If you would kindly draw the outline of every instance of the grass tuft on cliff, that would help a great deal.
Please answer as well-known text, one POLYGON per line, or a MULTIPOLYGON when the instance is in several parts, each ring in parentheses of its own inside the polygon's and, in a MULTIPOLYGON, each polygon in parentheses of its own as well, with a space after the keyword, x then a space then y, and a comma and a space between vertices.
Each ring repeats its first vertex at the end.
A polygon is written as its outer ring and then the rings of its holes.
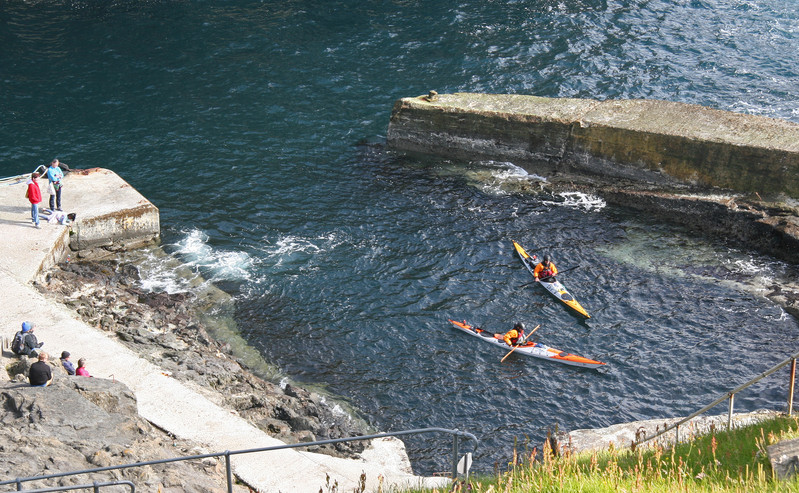
POLYGON ((773 474, 766 447, 782 440, 799 437, 799 418, 792 416, 780 416, 773 419, 729 431, 717 431, 671 447, 655 446, 635 450, 610 448, 599 452, 587 452, 554 457, 546 448, 543 454, 534 452, 527 457, 514 457, 506 472, 492 477, 471 477, 469 485, 459 484, 452 489, 417 490, 425 492, 438 492, 459 491, 479 493, 562 492, 594 492, 598 493, 633 492, 799 492, 799 479, 780 481, 773 474))

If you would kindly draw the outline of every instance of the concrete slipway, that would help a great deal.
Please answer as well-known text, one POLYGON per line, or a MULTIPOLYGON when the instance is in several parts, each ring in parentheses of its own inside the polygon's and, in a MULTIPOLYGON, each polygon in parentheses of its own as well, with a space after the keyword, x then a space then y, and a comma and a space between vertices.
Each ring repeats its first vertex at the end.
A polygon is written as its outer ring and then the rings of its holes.
MULTIPOLYGON (((73 311, 44 297, 32 284, 38 274, 70 254, 69 243, 85 248, 155 239, 159 234, 158 209, 110 170, 93 169, 70 172, 64 179, 63 200, 64 212, 75 212, 78 220, 70 226, 42 222, 40 230, 34 227, 30 217, 30 203, 24 198, 26 177, 0 182, 0 289, 4 309, 0 311, 0 335, 9 340, 25 320, 34 322, 39 340, 45 342, 43 349, 56 356, 64 349, 86 358, 93 376, 115 379, 126 384, 137 396, 139 415, 179 437, 203 444, 210 451, 219 452, 275 446, 283 444, 237 416, 213 403, 186 385, 163 374, 160 368, 140 358, 109 334, 83 323, 73 311)), ((362 473, 366 474, 368 491, 377 490, 380 476, 384 487, 442 486, 448 483, 448 478, 425 478, 412 475, 402 442, 396 439, 374 440, 360 460, 348 460, 292 449, 233 456, 232 461, 234 473, 251 487, 263 492, 321 491, 328 476, 339 484, 339 491, 353 491, 362 473)), ((46 190, 46 180, 39 180, 41 189, 46 190)), ((49 197, 45 191, 43 197, 45 205, 49 197)))

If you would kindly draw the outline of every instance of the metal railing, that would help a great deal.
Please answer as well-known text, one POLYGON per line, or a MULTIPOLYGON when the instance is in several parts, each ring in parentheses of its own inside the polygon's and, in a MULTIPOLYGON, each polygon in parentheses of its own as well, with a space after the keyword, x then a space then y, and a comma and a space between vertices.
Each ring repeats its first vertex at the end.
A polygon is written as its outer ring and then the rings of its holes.
POLYGON ((729 403, 727 421, 727 430, 731 429, 733 416, 734 398, 736 394, 787 365, 791 364, 789 385, 788 392, 788 415, 792 415, 794 389, 796 370, 796 361, 799 356, 799 352, 796 352, 780 363, 732 390, 724 394, 706 406, 686 417, 660 430, 655 433, 636 440, 633 445, 637 446, 662 435, 675 428, 675 442, 679 442, 679 427, 683 424, 704 413, 729 398, 729 403))
MULTIPOLYGON (((435 428, 419 429, 335 439, 274 446, 180 457, 80 470, 0 481, 0 485, 16 484, 17 491, 40 492, 63 491, 62 487, 57 487, 32 490, 22 490, 23 483, 86 474, 92 474, 102 472, 193 460, 224 457, 225 461, 227 489, 228 493, 233 493, 233 475, 231 465, 231 456, 271 451, 285 449, 299 448, 389 437, 395 437, 415 434, 434 433, 446 433, 453 436, 452 457, 452 477, 454 481, 458 477, 459 443, 460 438, 466 438, 474 442, 474 452, 480 443, 473 434, 455 429, 435 428)), ((65 487, 70 489, 94 487, 97 492, 97 486, 110 486, 117 483, 94 483, 90 485, 65 487)), ((131 492, 135 492, 135 486, 131 483, 131 492)))
POLYGON ((0 177, 0 185, 13 185, 21 183, 28 180, 34 172, 39 172, 41 177, 47 171, 47 167, 43 165, 39 165, 33 172, 29 173, 22 174, 14 176, 6 177, 0 177))
POLYGON ((131 481, 119 480, 120 481, 104 482, 102 483, 96 482, 89 484, 53 487, 40 489, 28 490, 23 490, 29 493, 45 493, 76 490, 91 489, 96 493, 99 493, 100 487, 113 486, 129 486, 131 493, 135 493, 135 486, 131 481))

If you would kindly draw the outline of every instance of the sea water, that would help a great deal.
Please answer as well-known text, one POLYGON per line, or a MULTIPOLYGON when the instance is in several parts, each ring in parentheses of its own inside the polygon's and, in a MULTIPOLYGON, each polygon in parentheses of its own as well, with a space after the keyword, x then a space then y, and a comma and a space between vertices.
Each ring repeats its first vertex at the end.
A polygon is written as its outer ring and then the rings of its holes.
MULTIPOLYGON (((94 1, 0 2, 0 161, 4 176, 27 172, 55 157, 76 168, 111 168, 160 208, 164 247, 175 260, 234 296, 236 329, 287 378, 323 387, 343 405, 353 407, 380 432, 434 426, 470 431, 481 440, 474 467, 487 472, 508 462, 515 439, 519 447, 537 445, 549 430, 600 427, 633 420, 687 415, 798 350, 798 322, 764 297, 771 285, 796 276, 795 268, 720 240, 605 204, 599 197, 571 193, 545 199, 519 193, 521 183, 545 179, 506 162, 455 162, 397 156, 384 148, 391 107, 397 99, 429 92, 483 92, 600 99, 665 99, 799 122, 798 14, 778 1, 460 1, 456 2, 94 1), (603 372, 574 368, 515 355, 500 363, 504 352, 451 329, 447 318, 468 321, 501 333, 518 321, 540 327, 534 337, 546 344, 609 363, 603 372), (513 238, 535 253, 549 252, 564 274, 560 279, 593 316, 583 322, 534 284, 512 250, 513 238)), ((450 438, 424 435, 406 439, 416 472, 448 471, 450 438)), ((785 408, 787 375, 779 372, 735 398, 736 411, 785 408)), ((151 290, 190 290, 184 277, 156 265, 142 282, 151 290)), ((75 190, 63 190, 66 210, 75 190)))

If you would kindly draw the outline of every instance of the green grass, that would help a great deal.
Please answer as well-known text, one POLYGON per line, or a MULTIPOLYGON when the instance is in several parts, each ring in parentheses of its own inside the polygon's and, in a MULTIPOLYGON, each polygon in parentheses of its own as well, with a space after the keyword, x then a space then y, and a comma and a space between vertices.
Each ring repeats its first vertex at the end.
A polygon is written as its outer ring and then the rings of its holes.
MULTIPOLYGON (((666 493, 689 492, 799 492, 799 480, 779 481, 773 475, 765 447, 781 440, 799 437, 799 419, 795 417, 781 416, 760 423, 728 431, 717 431, 668 448, 659 445, 633 450, 619 450, 611 448, 600 452, 589 452, 555 457, 546 449, 543 454, 530 453, 528 457, 514 457, 508 465, 507 471, 492 477, 471 477, 469 485, 456 484, 454 491, 469 491, 477 493, 558 492, 631 492, 661 492, 666 493)), ((432 492, 453 491, 432 489, 419 491, 432 492)))

